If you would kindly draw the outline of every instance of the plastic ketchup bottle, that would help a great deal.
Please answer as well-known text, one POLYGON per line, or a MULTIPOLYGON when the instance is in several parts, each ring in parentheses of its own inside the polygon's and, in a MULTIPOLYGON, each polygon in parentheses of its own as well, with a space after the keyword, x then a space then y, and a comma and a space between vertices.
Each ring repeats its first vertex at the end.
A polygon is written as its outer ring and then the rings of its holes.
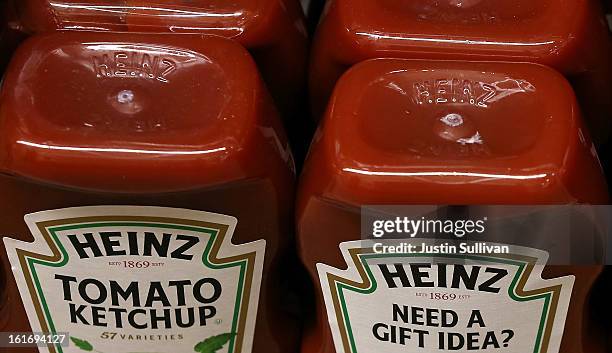
MULTIPOLYGON (((211 352, 222 348, 235 352, 289 352, 297 349, 297 327, 282 307, 283 258, 290 243, 294 165, 278 116, 250 54, 234 41, 215 36, 65 32, 32 37, 19 49, 8 70, 0 97, 0 224, 0 280, 0 332, 65 333, 69 349, 54 342, 41 348, 40 352, 211 352)), ((22 351, 39 352, 35 346, 22 351)))
POLYGON ((507 349, 514 352, 580 353, 603 352, 604 335, 597 335, 599 327, 590 319, 589 294, 604 268, 599 265, 565 265, 545 266, 542 274, 534 272, 521 279, 532 283, 531 290, 518 293, 510 280, 520 261, 499 270, 493 264, 486 267, 440 265, 427 267, 414 260, 410 265, 384 265, 384 259, 361 241, 360 207, 364 205, 511 205, 604 204, 608 201, 607 187, 593 147, 584 128, 574 93, 566 80, 553 70, 540 65, 484 62, 418 61, 399 59, 376 59, 357 64, 340 79, 312 145, 298 191, 297 219, 299 253, 316 286, 316 316, 307 329, 302 353, 332 353, 420 351, 441 352, 452 348, 458 351, 507 349), (471 288, 462 281, 479 271, 480 286, 471 288), (529 300, 537 293, 543 294, 537 301, 529 300))

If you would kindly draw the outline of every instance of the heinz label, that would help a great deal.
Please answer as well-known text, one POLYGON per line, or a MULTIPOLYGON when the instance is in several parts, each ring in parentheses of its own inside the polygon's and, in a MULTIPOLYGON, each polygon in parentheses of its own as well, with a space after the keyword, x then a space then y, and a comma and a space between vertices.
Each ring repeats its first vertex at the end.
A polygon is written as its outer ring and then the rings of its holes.
POLYGON ((416 251, 409 253, 383 253, 375 251, 374 244, 366 240, 342 243, 340 247, 349 269, 341 270, 322 264, 317 265, 329 320, 337 353, 402 352, 501 352, 558 353, 574 281, 573 276, 545 280, 540 276, 549 256, 545 251, 509 245, 510 253, 489 255, 437 254, 416 251))
POLYGON ((197 211, 152 207, 113 206, 74 208, 30 214, 25 219, 34 237, 33 244, 5 238, 8 255, 33 331, 51 334, 65 332, 70 336, 70 346, 50 345, 38 349, 46 353, 79 353, 83 352, 122 353, 134 352, 179 353, 251 352, 265 250, 265 240, 237 246, 230 243, 237 221, 234 217, 197 211))

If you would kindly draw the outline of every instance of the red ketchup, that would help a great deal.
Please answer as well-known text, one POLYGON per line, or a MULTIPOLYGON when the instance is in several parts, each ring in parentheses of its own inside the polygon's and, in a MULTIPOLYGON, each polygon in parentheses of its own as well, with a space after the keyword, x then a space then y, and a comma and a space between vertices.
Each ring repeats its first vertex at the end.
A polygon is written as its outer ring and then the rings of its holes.
POLYGON ((27 30, 38 33, 56 30, 78 30, 187 33, 214 34, 234 39, 248 49, 254 57, 265 80, 281 111, 286 114, 296 108, 305 85, 307 52, 307 37, 302 10, 297 0, 239 0, 235 1, 213 0, 18 0, 17 5, 24 26, 27 30))
POLYGON ((366 59, 383 57, 421 59, 533 62, 551 66, 569 78, 577 92, 589 126, 597 142, 602 142, 607 136, 610 125, 609 113, 612 109, 612 90, 609 83, 612 77, 609 34, 598 1, 567 0, 559 1, 500 0, 442 0, 408 1, 386 0, 375 1, 363 0, 330 0, 322 18, 314 41, 310 77, 310 90, 315 116, 320 118, 336 81, 347 68, 366 59))

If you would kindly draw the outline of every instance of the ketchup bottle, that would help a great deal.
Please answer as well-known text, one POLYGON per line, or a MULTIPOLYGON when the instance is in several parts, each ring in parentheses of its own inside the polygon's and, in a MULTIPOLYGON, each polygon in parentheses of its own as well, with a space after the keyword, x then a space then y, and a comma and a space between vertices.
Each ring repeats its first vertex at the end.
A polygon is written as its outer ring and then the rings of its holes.
POLYGON ((505 61, 516 62, 535 62, 553 67, 568 77, 575 88, 596 141, 601 142, 606 138, 610 124, 609 114, 612 109, 611 69, 609 64, 612 60, 609 37, 599 2, 591 0, 533 1, 527 0, 442 0, 408 1, 386 0, 375 1, 363 0, 329 0, 314 41, 310 77, 310 91, 316 118, 322 114, 336 81, 347 68, 365 59, 385 57, 420 59, 505 61))
POLYGON ((77 30, 186 33, 214 34, 234 39, 239 42, 251 52, 280 110, 286 115, 294 112, 304 89, 306 79, 307 43, 307 36, 303 12, 297 0, 240 0, 234 1, 214 0, 15 0, 24 26, 30 32, 44 32, 56 30, 77 30))
MULTIPOLYGON (((40 348, 40 352, 209 352, 224 349, 234 352, 292 352, 297 348, 297 326, 283 309, 283 259, 290 244, 294 165, 278 116, 250 55, 239 44, 219 36, 66 32, 32 37, 19 49, 8 70, 0 97, 0 202, 1 268, 0 332, 66 333, 67 348, 54 343, 40 348)), ((12 353, 14 349, 0 348, 0 352, 12 353)), ((36 347, 23 352, 39 352, 36 347)))
POLYGON ((589 295, 604 266, 545 266, 543 280, 532 272, 531 279, 546 287, 554 282, 565 294, 566 301, 551 299, 556 305, 547 318, 541 309, 508 298, 509 290, 488 293, 450 290, 431 269, 417 268, 414 276, 432 285, 421 292, 414 292, 412 279, 400 283, 397 270, 390 287, 382 279, 370 247, 368 252, 361 240, 360 207, 364 205, 501 205, 604 204, 608 201, 607 187, 593 147, 584 128, 574 94, 568 82, 554 71, 541 65, 483 62, 421 61, 397 59, 376 59, 357 64, 340 79, 312 145, 299 186, 297 209, 298 246, 300 256, 316 285, 316 317, 307 329, 302 353, 325 353, 423 351, 432 352, 447 351, 437 344, 449 344, 447 338, 427 331, 427 327, 449 325, 439 330, 454 331, 456 351, 506 349, 513 352, 582 353, 603 352, 603 335, 596 336, 596 327, 589 315, 589 295), (405 308, 422 303, 429 308, 444 306, 449 310, 441 312, 412 306, 409 310, 412 325, 403 325, 403 311, 395 311, 396 305, 405 308), (454 312, 464 313, 452 326, 454 312), (549 329, 536 326, 545 318, 549 329), (466 326, 470 310, 472 334, 466 326))

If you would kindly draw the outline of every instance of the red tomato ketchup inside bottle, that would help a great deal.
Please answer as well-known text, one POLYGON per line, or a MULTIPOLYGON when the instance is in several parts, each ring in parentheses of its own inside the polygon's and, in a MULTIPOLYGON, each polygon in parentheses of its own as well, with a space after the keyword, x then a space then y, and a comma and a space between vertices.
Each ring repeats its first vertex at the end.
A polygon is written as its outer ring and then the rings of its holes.
POLYGON ((193 33, 214 34, 237 40, 252 53, 281 113, 293 112, 305 85, 307 52, 307 36, 302 11, 297 0, 154 0, 18 0, 17 5, 24 27, 27 31, 38 33, 56 30, 72 30, 152 32, 193 33))
POLYGON ((354 64, 367 59, 384 57, 418 59, 508 61, 513 62, 533 62, 551 66, 568 77, 574 86, 585 111, 585 118, 595 138, 604 139, 610 126, 608 113, 611 109, 612 91, 609 83, 611 54, 609 36, 598 1, 566 0, 559 1, 501 0, 425 0, 421 1, 399 0, 330 0, 321 20, 314 42, 310 75, 311 95, 315 114, 322 113, 336 81, 344 71, 354 64))
POLYGON ((603 352, 603 336, 598 336, 589 314, 589 294, 604 266, 541 266, 543 272, 529 274, 534 288, 558 288, 549 301, 525 299, 536 292, 517 294, 511 280, 519 265, 506 263, 501 271, 491 264, 480 268, 470 265, 424 265, 415 260, 408 265, 384 265, 376 252, 362 244, 360 224, 360 205, 494 205, 603 204, 607 203, 607 187, 591 143, 584 128, 572 89, 562 76, 543 66, 531 64, 417 61, 397 59, 377 59, 358 64, 340 79, 310 150, 298 192, 297 219, 299 254, 316 285, 316 318, 307 329, 302 351, 308 353, 332 353, 420 351, 545 352, 550 353, 603 352), (470 287, 462 281, 478 273, 480 278, 470 287))
MULTIPOLYGON (((234 41, 214 36, 66 32, 33 37, 19 49, 5 77, 0 102, 0 191, 4 201, 0 204, 1 271, 0 331, 11 332, 67 333, 70 348, 48 343, 40 352, 206 352, 223 348, 233 352, 288 352, 296 349, 296 328, 279 303, 283 297, 278 284, 284 275, 280 261, 289 244, 294 166, 278 116, 249 54, 234 41)), ((38 348, 27 348, 23 352, 38 352, 38 348)))

